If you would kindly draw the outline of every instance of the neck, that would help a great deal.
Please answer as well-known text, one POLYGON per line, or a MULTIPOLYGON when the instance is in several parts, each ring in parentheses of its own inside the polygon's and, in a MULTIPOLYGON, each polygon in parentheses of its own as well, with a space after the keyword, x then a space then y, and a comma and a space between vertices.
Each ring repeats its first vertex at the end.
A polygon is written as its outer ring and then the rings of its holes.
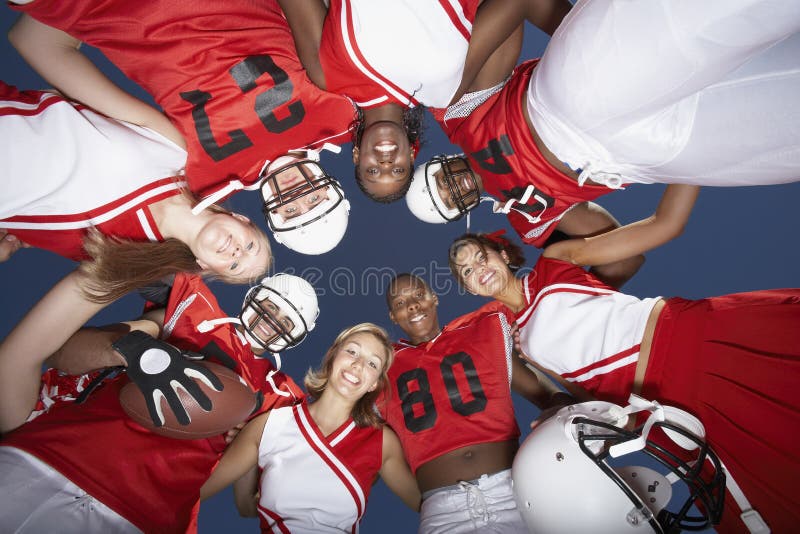
POLYGON ((441 329, 437 324, 436 328, 429 333, 419 336, 409 335, 409 341, 414 345, 418 345, 429 342, 441 333, 441 329))
POLYGON ((377 122, 388 121, 402 125, 404 108, 398 104, 394 103, 363 110, 364 116, 365 127, 377 122))
POLYGON ((174 238, 190 245, 195 237, 207 222, 207 218, 213 213, 207 209, 196 215, 191 214, 192 202, 183 195, 177 195, 152 204, 151 211, 159 231, 164 238, 174 238))
POLYGON ((340 427, 343 423, 349 419, 354 406, 352 402, 338 396, 328 387, 323 393, 319 399, 309 405, 309 411, 312 418, 325 436, 330 434, 340 427))
POLYGON ((525 307, 525 300, 523 287, 521 279, 512 276, 510 282, 497 294, 492 296, 498 301, 502 303, 512 310, 516 314, 525 307))

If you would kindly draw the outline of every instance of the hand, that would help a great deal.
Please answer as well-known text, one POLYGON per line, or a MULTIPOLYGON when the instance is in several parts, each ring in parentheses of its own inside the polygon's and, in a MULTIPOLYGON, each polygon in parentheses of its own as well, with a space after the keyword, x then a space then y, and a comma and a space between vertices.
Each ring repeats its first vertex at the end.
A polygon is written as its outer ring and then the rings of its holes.
POLYGON ((7 232, 6 230, 0 229, 0 262, 7 261, 15 252, 21 248, 28 248, 31 246, 22 241, 16 236, 7 232))
POLYGON ((189 425, 190 419, 177 393, 177 387, 180 387, 193 397, 201 408, 209 412, 212 408, 212 402, 193 379, 198 379, 216 391, 223 391, 223 385, 219 378, 206 368, 189 359, 203 359, 202 355, 182 351, 167 343, 155 339, 141 331, 133 331, 113 343, 113 348, 122 355, 127 363, 127 373, 131 381, 142 391, 151 419, 156 427, 163 426, 164 422, 160 401, 163 396, 181 425, 189 425))
POLYGON ((235 438, 246 424, 248 422, 242 422, 233 427, 226 432, 225 439, 225 444, 230 444, 235 438))
POLYGON ((528 357, 522 349, 520 339, 520 335, 518 323, 514 323, 511 327, 511 334, 513 341, 513 355, 518 357, 524 361, 532 362, 532 359, 528 357))

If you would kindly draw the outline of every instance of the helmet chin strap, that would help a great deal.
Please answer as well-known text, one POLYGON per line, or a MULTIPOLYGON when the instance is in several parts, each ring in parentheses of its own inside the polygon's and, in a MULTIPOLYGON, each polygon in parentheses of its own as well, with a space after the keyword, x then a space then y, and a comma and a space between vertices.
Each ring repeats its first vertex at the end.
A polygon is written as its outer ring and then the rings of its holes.
POLYGON ((271 386, 273 390, 276 394, 281 396, 288 397, 292 396, 292 394, 286 391, 281 390, 275 383, 273 377, 281 368, 281 358, 279 353, 270 353, 276 361, 276 368, 271 370, 266 376, 266 380, 271 386))

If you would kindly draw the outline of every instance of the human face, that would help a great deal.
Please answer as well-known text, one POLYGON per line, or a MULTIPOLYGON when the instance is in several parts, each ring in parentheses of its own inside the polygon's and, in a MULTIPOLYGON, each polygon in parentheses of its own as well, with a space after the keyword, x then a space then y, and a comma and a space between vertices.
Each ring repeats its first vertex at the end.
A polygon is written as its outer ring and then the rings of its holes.
POLYGON ((450 157, 433 175, 438 195, 445 207, 449 210, 457 210, 461 213, 465 213, 477 205, 480 193, 477 176, 472 171, 466 161, 460 157, 450 157))
POLYGON ((259 354, 265 350, 280 337, 285 341, 287 346, 291 343, 292 339, 291 334, 295 327, 295 324, 291 317, 282 310, 276 303, 272 302, 268 297, 255 304, 250 307, 256 313, 251 316, 247 329, 251 336, 255 338, 264 348, 260 349, 253 347, 255 353, 259 354))
POLYGON ((386 348, 376 337, 369 333, 359 332, 346 339, 334 356, 328 382, 328 386, 333 388, 341 395, 355 402, 368 393, 376 389, 387 360, 386 348))
POLYGON ((390 317, 405 333, 413 344, 417 344, 429 341, 439 334, 441 330, 438 321, 437 309, 438 299, 422 281, 409 277, 401 277, 393 282, 389 288, 390 294, 388 302, 390 310, 390 317))
POLYGON ((366 127, 362 135, 360 146, 353 151, 353 162, 358 168, 358 174, 365 189, 376 197, 384 197, 397 193, 411 180, 413 164, 413 152, 406 133, 402 126, 392 121, 378 121, 366 127))
MULTIPOLYGON (((319 204, 329 199, 329 190, 330 186, 316 187, 318 178, 323 175, 321 169, 315 161, 289 156, 285 156, 278 159, 267 168, 267 176, 266 181, 271 191, 279 191, 283 199, 277 207, 270 210, 271 214, 280 215, 284 221, 303 215, 319 204)), ((277 196, 274 192, 271 199, 277 196)))
POLYGON ((455 258, 455 263, 458 267, 457 271, 460 279, 464 286, 470 293, 482 296, 495 297, 502 292, 513 277, 512 273, 507 264, 507 255, 503 252, 499 253, 490 249, 482 250, 477 244, 469 243, 458 249, 455 258))
POLYGON ((226 279, 247 282, 263 274, 269 266, 271 259, 271 251, 265 234, 252 225, 247 217, 239 214, 214 213, 197 234, 192 250, 196 257, 198 265, 203 269, 214 273, 226 279))

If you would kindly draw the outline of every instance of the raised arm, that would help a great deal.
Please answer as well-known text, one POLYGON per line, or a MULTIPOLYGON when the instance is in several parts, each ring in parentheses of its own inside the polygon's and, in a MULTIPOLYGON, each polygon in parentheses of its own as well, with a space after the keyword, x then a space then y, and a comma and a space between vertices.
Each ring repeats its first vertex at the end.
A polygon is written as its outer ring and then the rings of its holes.
POLYGON ((185 148, 185 143, 179 132, 170 122, 165 115, 148 104, 134 97, 116 85, 86 56, 80 50, 80 41, 62 31, 52 28, 23 13, 8 33, 9 40, 27 62, 46 80, 66 96, 82 103, 110 117, 155 130, 180 146, 185 148))
POLYGON ((398 436, 387 426, 383 427, 383 443, 382 466, 379 472, 381 477, 389 488, 411 509, 418 512, 421 505, 421 494, 414 476, 411 472, 403 454, 402 448, 398 436))
POLYGON ((326 88, 324 76, 319 59, 319 51, 324 20, 327 13, 327 5, 321 0, 278 0, 291 29, 298 56, 309 77, 313 83, 322 89, 326 88))
POLYGON ((543 252, 544 256, 570 262, 577 265, 602 265, 640 254, 663 244, 681 234, 688 220, 700 189, 696 185, 670 184, 666 188, 654 214, 647 218, 594 237, 567 240, 548 246, 543 252))
POLYGON ((246 474, 257 465, 259 445, 264 428, 270 412, 266 412, 251 420, 237 436, 235 440, 228 446, 219 463, 201 489, 200 494, 201 499, 207 499, 238 480, 246 474))
MULTIPOLYGON (((558 223, 557 230, 569 237, 590 237, 600 235, 620 227, 619 222, 604 208, 592 202, 583 202, 571 208, 558 223)), ((622 287, 628 280, 634 276, 645 262, 644 254, 637 254, 630 257, 600 265, 592 264, 591 272, 601 280, 609 285, 618 289, 622 287)))
POLYGON ((78 329, 105 306, 87 300, 81 286, 82 275, 76 270, 68 275, 52 288, 23 318, 0 345, 0 434, 23 424, 34 407, 38 397, 42 366, 46 358, 58 350, 78 329))

